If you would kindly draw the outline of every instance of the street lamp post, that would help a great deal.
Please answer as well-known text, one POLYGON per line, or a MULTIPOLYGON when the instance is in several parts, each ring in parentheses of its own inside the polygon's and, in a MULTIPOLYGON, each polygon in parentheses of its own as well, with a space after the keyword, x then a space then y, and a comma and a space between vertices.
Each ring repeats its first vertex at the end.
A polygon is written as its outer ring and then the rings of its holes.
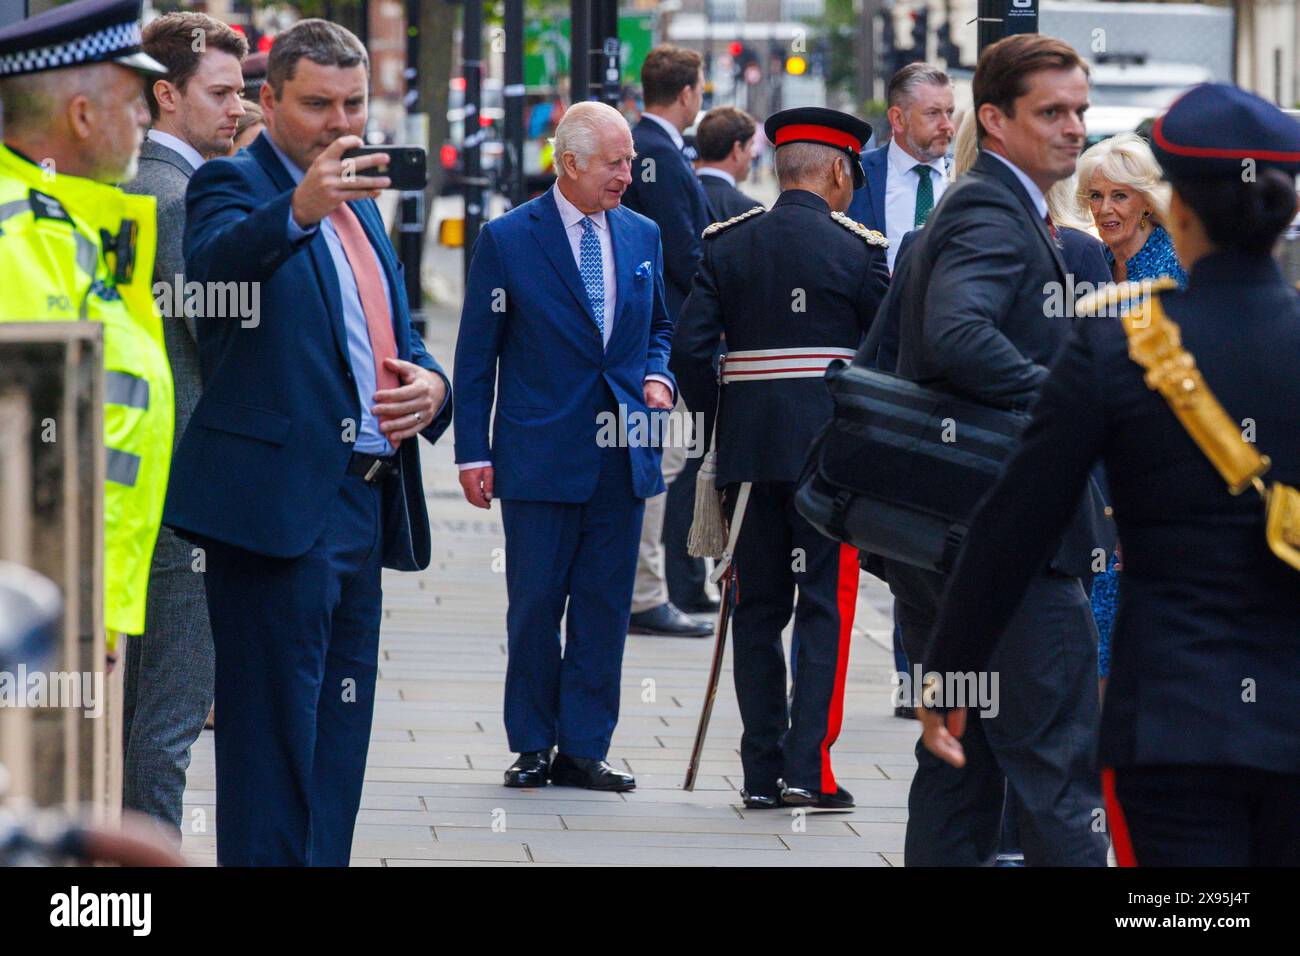
POLYGON ((464 190, 464 269, 467 278, 472 250, 480 230, 484 215, 486 179, 482 175, 480 157, 484 128, 481 124, 482 74, 482 0, 465 0, 462 30, 462 60, 465 83, 463 128, 464 190))
MULTIPOLYGON (((425 328, 422 287, 420 278, 423 249, 425 221, 425 197, 423 189, 401 191, 399 195, 399 210, 398 253, 404 268, 404 282, 413 326, 422 336, 425 328)), ((407 31, 406 56, 406 91, 404 103, 406 114, 406 142, 425 145, 428 141, 428 125, 419 94, 418 70, 419 54, 419 0, 406 0, 405 8, 407 31)))
POLYGON ((570 9, 570 103, 581 102, 589 98, 590 84, 590 0, 571 0, 570 9))
POLYGON ((504 102, 505 175, 502 187, 512 206, 526 201, 526 182, 523 158, 524 138, 523 114, 525 90, 523 68, 524 51, 523 0, 504 0, 505 38, 503 98, 504 102))

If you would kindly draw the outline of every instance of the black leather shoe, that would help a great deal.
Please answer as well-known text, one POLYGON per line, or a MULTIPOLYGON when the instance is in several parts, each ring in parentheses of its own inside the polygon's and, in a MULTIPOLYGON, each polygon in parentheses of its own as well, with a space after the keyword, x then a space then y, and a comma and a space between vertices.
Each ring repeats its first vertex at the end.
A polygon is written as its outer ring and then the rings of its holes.
POLYGON ((698 599, 674 605, 687 614, 716 614, 720 607, 720 601, 710 598, 706 595, 701 595, 698 599))
POLYGON ((744 806, 748 809, 773 809, 780 808, 783 804, 779 793, 772 795, 751 793, 743 789, 739 792, 744 806))
POLYGON ((557 753, 551 765, 550 772, 551 783, 558 786, 569 786, 598 791, 620 792, 634 789, 636 785, 633 775, 616 770, 603 760, 570 757, 562 753, 557 753))
POLYGON ((851 793, 840 786, 835 793, 830 794, 799 788, 785 787, 782 792, 781 797, 785 806, 832 810, 851 810, 855 805, 854 799, 851 793))
POLYGON ((894 707, 894 717, 904 719, 917 719, 915 711, 913 707, 904 705, 894 707))
POLYGON ((520 754, 518 758, 504 774, 504 786, 514 788, 531 788, 544 787, 547 783, 552 761, 552 749, 520 754))
POLYGON ((686 637, 704 637, 713 634, 713 627, 706 623, 702 623, 685 614, 670 602, 646 611, 631 614, 629 625, 629 633, 659 636, 686 637))

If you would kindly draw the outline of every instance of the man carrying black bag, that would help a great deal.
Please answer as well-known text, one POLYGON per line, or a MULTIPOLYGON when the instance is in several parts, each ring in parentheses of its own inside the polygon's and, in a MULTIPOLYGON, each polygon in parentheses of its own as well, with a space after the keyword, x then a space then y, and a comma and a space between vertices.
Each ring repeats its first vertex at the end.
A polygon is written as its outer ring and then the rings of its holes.
MULTIPOLYGON (((970 172, 948 192, 916 242, 902 300, 898 375, 991 408, 1028 411, 1058 349, 1070 333, 1073 310, 1062 307, 1066 275, 1043 193, 1071 174, 1084 143, 1088 71, 1074 50, 1059 39, 1023 33, 986 48, 972 82, 981 154, 970 172)), ((905 856, 906 865, 991 865, 996 857, 1005 789, 1009 785, 1020 805, 1021 842, 1029 865, 1105 865, 1099 776, 1091 767, 1098 726, 1096 631, 1083 585, 1096 553, 1110 554, 1098 497, 1090 496, 1082 503, 1055 556, 1037 572, 988 666, 998 677, 990 700, 971 701, 964 770, 949 767, 918 744, 918 768, 910 790, 905 856)), ((909 661, 921 662, 944 581, 942 574, 893 560, 885 562, 909 661)), ((954 420, 947 442, 980 441, 976 430, 954 420)), ((946 688, 964 686, 960 675, 940 675, 946 688)))
POLYGON ((830 361, 850 359, 873 320, 888 283, 885 237, 843 216, 862 174, 859 151, 872 132, 866 123, 834 110, 801 107, 772 115, 764 130, 776 147, 776 167, 782 193, 770 212, 755 209, 706 229, 702 262, 677 324, 671 365, 688 408, 712 408, 722 392, 716 419, 717 487, 725 490, 736 540, 727 594, 734 607, 735 682, 743 723, 744 804, 752 809, 791 805, 844 810, 853 806, 853 796, 835 782, 829 751, 839 732, 858 577, 858 550, 825 538, 794 510, 794 488, 812 438, 830 418, 833 405, 822 378, 830 361), (781 634, 793 611, 798 648, 793 700, 789 705, 781 634), (711 361, 723 333, 729 348, 718 377, 711 361))

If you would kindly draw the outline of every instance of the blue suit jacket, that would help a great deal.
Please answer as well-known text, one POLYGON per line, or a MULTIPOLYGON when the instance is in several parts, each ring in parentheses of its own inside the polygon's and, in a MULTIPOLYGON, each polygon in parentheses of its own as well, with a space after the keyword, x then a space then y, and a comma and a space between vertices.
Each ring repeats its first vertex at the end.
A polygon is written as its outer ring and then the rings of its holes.
MULTIPOLYGON (((269 556, 291 558, 304 554, 318 538, 344 476, 360 421, 360 406, 348 356, 338 278, 321 230, 295 242, 288 237, 288 220, 294 183, 264 134, 238 155, 205 163, 192 178, 186 196, 187 218, 184 245, 187 281, 258 283, 260 312, 257 325, 244 328, 239 318, 201 317, 196 321, 204 389, 174 459, 163 521, 181 533, 214 539, 269 556)), ((407 439, 397 452, 401 480, 390 480, 384 494, 384 566, 403 570, 422 570, 430 561, 430 538, 416 443, 407 439)), ((398 356, 446 377, 411 326, 401 271, 373 200, 351 203, 376 251, 390 288, 398 356)), ((434 442, 451 421, 450 389, 447 403, 422 434, 434 442)))
POLYGON ((623 198, 623 206, 654 221, 659 227, 663 246, 665 291, 668 314, 674 323, 688 294, 703 251, 701 234, 711 221, 708 200, 690 164, 677 148, 668 133, 652 119, 642 118, 633 129, 633 141, 637 156, 633 163, 633 180, 623 198))
POLYGON ((846 214, 852 219, 886 235, 885 212, 888 144, 862 154, 862 163, 865 174, 864 186, 856 190, 846 214))
MULTIPOLYGON (((582 503, 593 495, 599 474, 598 416, 616 403, 626 408, 628 431, 648 412, 642 391, 646 374, 656 373, 675 381, 667 369, 673 328, 665 307, 659 230, 652 221, 620 206, 606 212, 614 251, 617 297, 611 340, 604 348, 553 194, 554 188, 485 225, 476 243, 471 262, 455 358, 457 405, 455 412, 456 462, 492 461, 495 498, 582 503), (495 390, 497 403, 490 440, 488 434, 495 390)), ((663 491, 659 448, 629 441, 634 494, 648 498, 663 491)))

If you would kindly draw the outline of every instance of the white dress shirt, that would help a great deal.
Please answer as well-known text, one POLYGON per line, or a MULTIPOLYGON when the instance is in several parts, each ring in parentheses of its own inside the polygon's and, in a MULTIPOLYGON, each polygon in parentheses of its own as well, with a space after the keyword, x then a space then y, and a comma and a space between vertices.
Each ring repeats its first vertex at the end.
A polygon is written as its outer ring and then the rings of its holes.
POLYGON ((201 154, 187 142, 171 134, 155 129, 149 129, 146 135, 151 140, 178 153, 196 170, 206 162, 201 154))
POLYGON ((1045 219, 1048 213, 1046 198, 1042 191, 1022 170, 1009 160, 993 150, 981 150, 982 153, 986 153, 993 156, 1012 170, 1018 180, 1025 189, 1034 205, 1040 219, 1045 219))
POLYGON ((718 167, 703 166, 696 170, 698 176, 714 176, 723 180, 734 188, 736 185, 735 177, 730 173, 718 167))
MULTIPOLYGON (((585 214, 565 197, 557 184, 551 189, 580 276, 581 263, 580 246, 583 230, 581 223, 585 217, 591 220, 600 244, 603 274, 604 310, 603 327, 603 344, 607 347, 612 335, 617 309, 617 291, 615 265, 611 234, 605 210, 585 214)), ((458 469, 462 471, 492 465, 489 460, 460 463, 458 469)), ((658 381, 673 391, 670 380, 658 374, 646 375, 645 381, 658 381)), ((588 321, 593 321, 584 313, 583 318, 588 321)))
POLYGON ((661 126, 670 136, 676 148, 680 151, 684 148, 685 144, 684 138, 680 130, 674 125, 662 117, 650 112, 643 112, 643 118, 647 118, 661 126))
MULTIPOLYGON (((917 190, 919 185, 919 174, 913 171, 919 162, 899 146, 895 138, 888 143, 885 197, 885 232, 890 244, 887 253, 888 267, 892 272, 900 243, 904 235, 914 229, 917 190)), ((936 207, 948 184, 945 158, 941 157, 924 165, 931 178, 933 190, 933 202, 936 207)))

